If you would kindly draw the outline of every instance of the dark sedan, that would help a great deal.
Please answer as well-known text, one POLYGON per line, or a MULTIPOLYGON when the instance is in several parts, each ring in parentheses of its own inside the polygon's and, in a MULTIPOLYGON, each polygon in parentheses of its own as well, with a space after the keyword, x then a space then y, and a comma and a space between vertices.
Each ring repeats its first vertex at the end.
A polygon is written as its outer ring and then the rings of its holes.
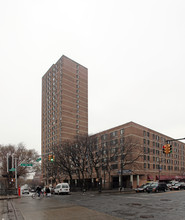
POLYGON ((155 183, 150 186, 146 188, 148 189, 146 190, 148 193, 153 192, 157 192, 164 191, 165 192, 168 188, 166 184, 167 183, 155 183))

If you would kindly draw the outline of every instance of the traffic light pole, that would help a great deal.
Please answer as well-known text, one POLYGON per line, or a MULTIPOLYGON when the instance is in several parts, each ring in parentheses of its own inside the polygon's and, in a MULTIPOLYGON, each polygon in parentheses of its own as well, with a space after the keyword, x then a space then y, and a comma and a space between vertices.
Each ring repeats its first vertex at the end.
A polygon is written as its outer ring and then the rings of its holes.
POLYGON ((174 141, 185 140, 185 138, 178 138, 180 139, 176 139, 166 140, 167 143, 170 142, 174 141))
POLYGON ((16 191, 18 187, 17 186, 17 167, 18 169, 17 163, 17 159, 19 158, 15 158, 15 179, 16 191))

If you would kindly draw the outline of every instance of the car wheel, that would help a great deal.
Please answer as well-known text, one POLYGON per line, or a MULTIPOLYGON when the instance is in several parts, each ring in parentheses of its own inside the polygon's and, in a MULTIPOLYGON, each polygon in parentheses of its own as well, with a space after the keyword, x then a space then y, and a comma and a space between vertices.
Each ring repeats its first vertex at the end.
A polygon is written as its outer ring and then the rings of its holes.
POLYGON ((159 191, 157 188, 155 192, 158 193, 159 191))

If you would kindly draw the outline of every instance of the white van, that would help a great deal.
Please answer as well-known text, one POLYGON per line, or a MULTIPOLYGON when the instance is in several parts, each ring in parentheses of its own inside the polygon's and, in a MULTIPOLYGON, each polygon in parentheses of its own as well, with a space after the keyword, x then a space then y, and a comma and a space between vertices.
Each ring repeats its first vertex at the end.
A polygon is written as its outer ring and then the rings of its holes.
POLYGON ((58 183, 54 190, 54 193, 57 194, 69 194, 70 190, 69 184, 67 183, 60 183, 59 185, 58 183))

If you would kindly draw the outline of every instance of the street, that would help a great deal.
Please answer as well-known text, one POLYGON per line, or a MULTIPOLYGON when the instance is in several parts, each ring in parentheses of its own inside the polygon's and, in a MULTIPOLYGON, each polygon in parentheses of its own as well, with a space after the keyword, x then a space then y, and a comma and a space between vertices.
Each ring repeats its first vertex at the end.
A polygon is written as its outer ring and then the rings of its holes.
POLYGON ((18 199, 11 200, 18 216, 20 216, 16 219, 35 220, 40 219, 38 220, 60 219, 64 220, 81 219, 83 220, 88 219, 92 220, 97 219, 102 219, 100 220, 109 219, 116 220, 120 219, 129 220, 145 219, 168 220, 181 220, 185 219, 185 209, 184 211, 185 203, 184 199, 185 197, 185 191, 170 191, 163 193, 105 193, 99 194, 96 192, 88 192, 85 194, 79 193, 73 193, 70 195, 54 195, 50 198, 37 199, 33 199, 29 196, 23 196, 22 198, 18 199))

